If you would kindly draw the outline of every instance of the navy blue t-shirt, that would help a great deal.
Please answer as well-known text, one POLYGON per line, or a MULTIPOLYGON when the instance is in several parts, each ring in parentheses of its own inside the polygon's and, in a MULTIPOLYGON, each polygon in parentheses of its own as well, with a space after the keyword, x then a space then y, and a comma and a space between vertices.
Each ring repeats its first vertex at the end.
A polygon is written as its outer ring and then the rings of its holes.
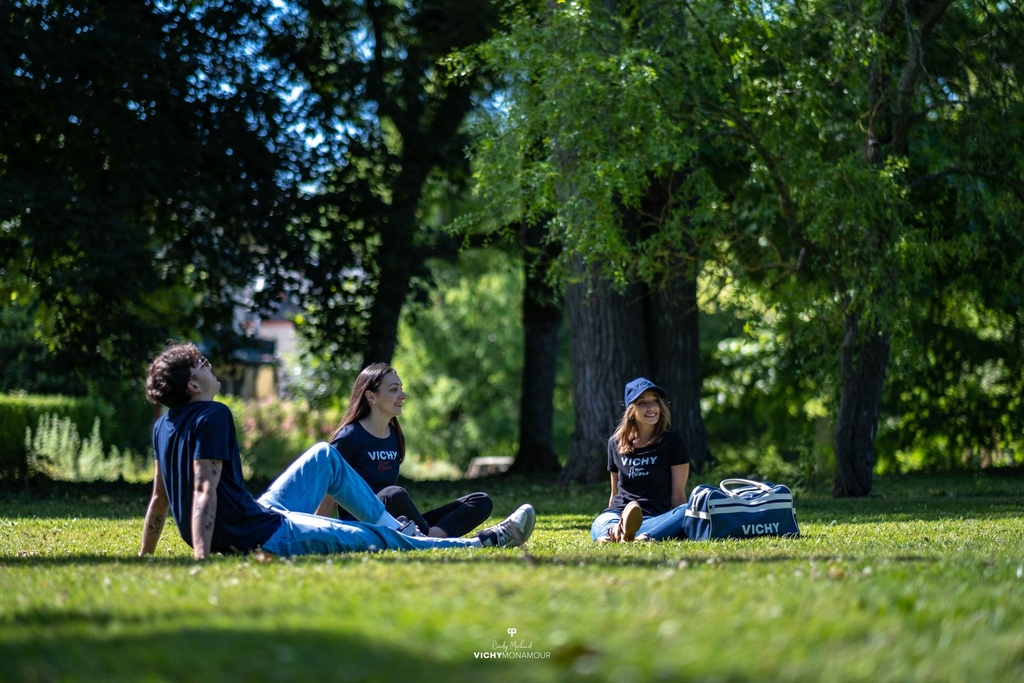
POLYGON ((631 501, 639 502, 645 516, 659 515, 672 510, 671 498, 672 488, 671 467, 690 463, 682 438, 674 432, 666 432, 658 443, 640 448, 625 454, 620 454, 618 442, 614 437, 610 438, 607 445, 608 471, 618 473, 618 489, 608 510, 621 511, 631 501))
POLYGON ((245 552, 257 549, 276 532, 281 523, 281 515, 256 501, 244 486, 241 462, 233 418, 227 405, 214 401, 201 401, 171 410, 156 421, 153 431, 154 457, 158 462, 170 503, 170 510, 183 540, 192 548, 192 510, 194 486, 193 459, 223 460, 223 470, 217 488, 217 509, 210 551, 220 553, 245 552))
POLYGON ((389 430, 389 435, 384 438, 379 438, 370 433, 360 423, 356 422, 345 426, 331 443, 348 463, 367 483, 374 492, 378 494, 384 487, 396 485, 400 469, 398 439, 394 429, 389 430))

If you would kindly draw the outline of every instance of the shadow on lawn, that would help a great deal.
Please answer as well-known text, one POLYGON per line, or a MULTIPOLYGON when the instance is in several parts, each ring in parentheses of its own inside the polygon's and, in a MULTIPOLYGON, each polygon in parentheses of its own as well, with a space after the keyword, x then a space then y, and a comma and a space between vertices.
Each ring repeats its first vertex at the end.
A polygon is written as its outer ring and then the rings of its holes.
MULTIPOLYGON (((566 567, 589 567, 643 569, 674 568, 684 562, 693 567, 729 564, 764 564, 835 560, 834 554, 809 554, 790 553, 765 555, 763 549, 750 549, 743 540, 727 540, 701 546, 700 551, 715 550, 715 555, 699 554, 689 541, 667 541, 659 545, 659 550, 672 549, 668 555, 642 557, 628 552, 609 554, 590 551, 561 551, 557 555, 543 554, 534 555, 525 550, 513 553, 495 552, 471 552, 452 554, 385 552, 368 555, 364 553, 327 556, 308 556, 284 560, 278 559, 259 566, 276 571, 275 564, 301 570, 307 567, 317 567, 328 562, 342 571, 347 564, 363 566, 367 560, 384 565, 415 565, 428 570, 448 565, 519 565, 525 568, 566 567)), ((152 558, 116 557, 101 555, 69 555, 61 556, 0 558, 0 568, 91 567, 122 567, 137 562, 146 566, 173 569, 189 569, 212 564, 255 563, 251 556, 211 558, 201 565, 188 558, 152 558)), ((935 562, 935 557, 904 555, 890 558, 900 562, 935 562)))
MULTIPOLYGON (((570 553, 553 557, 532 554, 525 550, 514 552, 468 551, 455 553, 409 552, 388 551, 379 553, 357 553, 333 555, 313 555, 287 559, 275 559, 266 563, 257 563, 253 556, 217 556, 200 563, 185 557, 169 558, 139 558, 132 556, 89 555, 37 556, 0 557, 0 568, 32 568, 78 566, 113 567, 137 564, 151 567, 188 569, 220 564, 249 563, 270 569, 277 565, 300 568, 318 566, 329 561, 335 567, 343 568, 348 564, 362 566, 368 561, 387 565, 396 564, 437 566, 459 564, 487 565, 492 564, 517 564, 534 567, 572 565, 585 561, 589 565, 636 567, 654 567, 666 564, 664 558, 640 558, 628 555, 597 555, 582 553, 570 553)), ((686 545, 681 542, 678 547, 682 548, 686 545)))
POLYGON ((1024 515, 1024 495, 1017 496, 965 497, 952 496, 934 497, 913 497, 878 499, 803 500, 795 498, 796 513, 799 523, 818 524, 872 524, 898 522, 933 521, 977 519, 1021 519, 1024 515))
POLYGON ((114 520, 142 518, 152 490, 152 484, 133 484, 122 482, 44 482, 34 481, 31 487, 7 485, 0 487, 0 517, 47 518, 83 517, 114 520))
POLYGON ((431 680, 514 680, 517 671, 520 678, 533 678, 525 666, 502 667, 476 658, 473 652, 490 649, 491 642, 467 643, 463 652, 448 640, 432 651, 421 633, 410 633, 407 641, 419 645, 415 649, 401 646, 401 634, 389 633, 377 641, 346 633, 346 615, 339 615, 336 626, 328 630, 298 629, 291 627, 256 629, 239 625, 232 627, 182 627, 174 614, 169 621, 150 619, 134 624, 107 614, 25 615, 34 634, 18 637, 16 643, 0 642, 0 661, 4 661, 4 681, 74 680, 79 681, 143 680, 276 681, 422 680, 427 671, 431 680), (120 625, 142 633, 118 633, 120 625), (93 629, 94 634, 80 632, 93 629))

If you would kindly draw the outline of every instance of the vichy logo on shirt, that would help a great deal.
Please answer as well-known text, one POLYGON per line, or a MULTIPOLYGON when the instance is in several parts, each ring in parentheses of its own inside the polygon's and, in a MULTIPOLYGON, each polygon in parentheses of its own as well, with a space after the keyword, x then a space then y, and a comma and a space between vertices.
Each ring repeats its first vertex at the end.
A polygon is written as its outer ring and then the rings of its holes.
POLYGON ((649 456, 645 457, 622 457, 623 467, 627 470, 627 476, 633 478, 648 475, 647 466, 654 465, 657 461, 657 456, 649 456))
POLYGON ((374 461, 384 461, 397 460, 399 455, 397 451, 369 451, 367 454, 369 458, 374 461))

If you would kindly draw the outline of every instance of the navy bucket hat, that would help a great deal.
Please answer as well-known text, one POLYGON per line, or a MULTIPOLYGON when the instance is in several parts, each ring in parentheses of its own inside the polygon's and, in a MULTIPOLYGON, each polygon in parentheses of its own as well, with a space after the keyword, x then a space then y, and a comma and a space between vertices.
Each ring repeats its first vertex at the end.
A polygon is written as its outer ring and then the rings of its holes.
POLYGON ((663 399, 666 395, 664 390, 646 378, 639 377, 625 385, 625 398, 624 403, 627 407, 647 390, 656 391, 663 399))

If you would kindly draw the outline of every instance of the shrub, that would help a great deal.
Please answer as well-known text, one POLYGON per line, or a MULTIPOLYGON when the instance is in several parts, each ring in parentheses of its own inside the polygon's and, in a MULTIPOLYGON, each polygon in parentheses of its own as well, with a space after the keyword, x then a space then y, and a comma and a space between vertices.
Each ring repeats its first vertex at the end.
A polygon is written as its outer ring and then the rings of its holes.
POLYGON ((79 434, 88 433, 97 418, 103 421, 112 420, 114 411, 111 405, 103 401, 91 398, 55 396, 19 395, 0 395, 0 480, 22 479, 28 475, 25 442, 26 429, 36 430, 43 415, 51 414, 64 417, 74 424, 79 434))
POLYGON ((284 401, 272 398, 259 401, 247 401, 231 396, 223 396, 217 398, 232 410, 245 476, 268 480, 275 478, 299 455, 315 443, 327 439, 340 420, 340 413, 334 409, 312 409, 306 401, 284 401))
MULTIPOLYGON (((0 396, 0 479, 22 479, 30 473, 44 475, 57 480, 80 481, 123 479, 136 482, 152 480, 152 467, 148 450, 145 457, 122 444, 103 446, 109 430, 103 427, 115 412, 109 405, 92 399, 55 396, 0 396)), ((337 408, 312 409, 307 401, 284 401, 276 399, 245 401, 235 396, 219 396, 218 400, 232 409, 245 477, 273 480, 299 455, 315 443, 327 440, 340 421, 341 413, 337 408)), ((132 430, 139 430, 147 421, 133 414, 130 418, 132 430)))
POLYGON ((26 428, 24 444, 29 474, 40 474, 54 480, 65 481, 113 481, 120 478, 130 481, 143 481, 149 472, 131 451, 122 451, 114 445, 109 455, 105 454, 100 430, 101 418, 95 417, 90 435, 84 438, 80 436, 78 429, 71 419, 51 413, 41 415, 36 429, 26 428))

